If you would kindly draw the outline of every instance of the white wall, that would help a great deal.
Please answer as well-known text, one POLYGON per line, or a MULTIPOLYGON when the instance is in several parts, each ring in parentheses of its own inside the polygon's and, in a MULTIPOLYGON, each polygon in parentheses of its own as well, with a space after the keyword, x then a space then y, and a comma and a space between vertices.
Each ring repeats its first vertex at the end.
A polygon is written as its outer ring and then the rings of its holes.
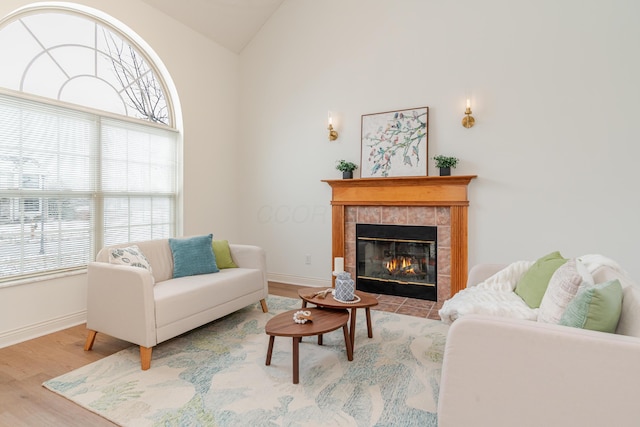
MULTIPOLYGON (((179 94, 183 120, 184 140, 183 154, 184 158, 184 222, 183 231, 185 235, 213 232, 218 237, 238 241, 236 210, 237 181, 228 177, 235 175, 237 128, 239 68, 239 57, 138 0, 83 0, 75 2, 103 11, 126 25, 146 41, 161 59, 169 73, 179 94)), ((86 274, 0 289, 0 347, 27 338, 84 321, 86 306, 86 274)), ((32 2, 23 0, 3 0, 0 4, 0 18, 17 9, 32 2)))
MULTIPOLYGON (((516 0, 419 0, 286 0, 260 33, 241 54, 241 98, 242 237, 266 247, 271 278, 296 283, 328 283, 331 266, 330 187, 320 180, 340 178, 334 162, 342 158, 360 163, 360 115, 419 106, 430 106, 429 155, 453 155, 462 159, 454 174, 478 174, 470 186, 470 264, 535 259, 557 249, 567 258, 597 252, 615 259, 640 281, 640 265, 635 260, 640 233, 637 218, 640 207, 640 192, 636 188, 636 163, 640 155, 637 106, 640 95, 640 57, 638 53, 640 2, 629 0, 516 0), (327 142, 326 111, 333 110, 341 137, 333 143, 327 142), (460 125, 467 95, 471 97, 476 126, 467 130, 460 125), (311 255, 312 265, 305 265, 306 254, 311 255)), ((428 173, 438 174, 431 161, 428 173)))

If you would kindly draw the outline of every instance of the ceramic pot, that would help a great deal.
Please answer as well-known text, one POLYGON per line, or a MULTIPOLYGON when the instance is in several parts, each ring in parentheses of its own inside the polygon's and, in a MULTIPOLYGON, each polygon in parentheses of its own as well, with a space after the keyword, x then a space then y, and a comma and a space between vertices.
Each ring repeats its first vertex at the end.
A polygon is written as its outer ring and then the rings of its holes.
POLYGON ((342 272, 337 274, 337 277, 335 281, 335 293, 334 295, 335 299, 342 301, 351 301, 354 299, 355 287, 355 283, 348 272, 342 272))

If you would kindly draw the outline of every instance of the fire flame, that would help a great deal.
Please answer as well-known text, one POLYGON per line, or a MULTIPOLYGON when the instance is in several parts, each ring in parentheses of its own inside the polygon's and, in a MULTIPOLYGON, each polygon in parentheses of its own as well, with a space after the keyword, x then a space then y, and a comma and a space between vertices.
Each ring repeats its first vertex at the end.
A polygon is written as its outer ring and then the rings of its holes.
POLYGON ((385 264, 386 269, 391 273, 395 272, 400 271, 405 274, 415 274, 414 268, 412 266, 411 259, 406 257, 401 257, 399 258, 394 258, 385 264))

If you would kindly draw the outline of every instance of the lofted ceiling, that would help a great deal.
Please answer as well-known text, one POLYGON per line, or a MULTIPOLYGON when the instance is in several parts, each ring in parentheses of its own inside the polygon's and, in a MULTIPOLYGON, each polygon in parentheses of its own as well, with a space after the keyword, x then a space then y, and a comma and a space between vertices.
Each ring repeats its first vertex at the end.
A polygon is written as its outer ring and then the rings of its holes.
POLYGON ((172 17, 230 50, 236 53, 240 53, 284 0, 143 0, 142 1, 172 17))

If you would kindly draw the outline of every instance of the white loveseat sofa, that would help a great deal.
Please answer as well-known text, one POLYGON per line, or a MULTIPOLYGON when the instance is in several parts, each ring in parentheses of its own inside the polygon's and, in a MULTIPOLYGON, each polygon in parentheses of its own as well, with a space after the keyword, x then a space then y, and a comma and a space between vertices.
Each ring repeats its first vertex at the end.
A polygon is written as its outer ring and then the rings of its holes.
MULTIPOLYGON (((473 314, 461 317, 454 321, 449 331, 445 348, 438 404, 438 427, 514 427, 542 426, 557 427, 611 426, 622 427, 640 426, 640 406, 637 401, 638 385, 640 381, 640 288, 625 275, 608 266, 602 266, 592 273, 596 284, 618 278, 623 288, 622 312, 615 334, 594 331, 528 320, 473 314)), ((469 273, 468 287, 482 282, 506 266, 496 264, 475 266, 469 273)))
POLYGON ((266 274, 266 256, 264 250, 256 246, 229 244, 232 259, 239 268, 227 268, 213 273, 173 278, 174 267, 172 253, 168 239, 160 239, 106 247, 99 252, 95 261, 88 265, 87 326, 89 331, 84 350, 92 350, 97 332, 104 333, 140 346, 142 370, 150 369, 152 349, 155 345, 254 303, 261 302, 263 312, 268 312, 266 301, 268 290, 266 274), (151 272, 143 268, 109 263, 110 249, 137 245, 151 266, 151 272))

